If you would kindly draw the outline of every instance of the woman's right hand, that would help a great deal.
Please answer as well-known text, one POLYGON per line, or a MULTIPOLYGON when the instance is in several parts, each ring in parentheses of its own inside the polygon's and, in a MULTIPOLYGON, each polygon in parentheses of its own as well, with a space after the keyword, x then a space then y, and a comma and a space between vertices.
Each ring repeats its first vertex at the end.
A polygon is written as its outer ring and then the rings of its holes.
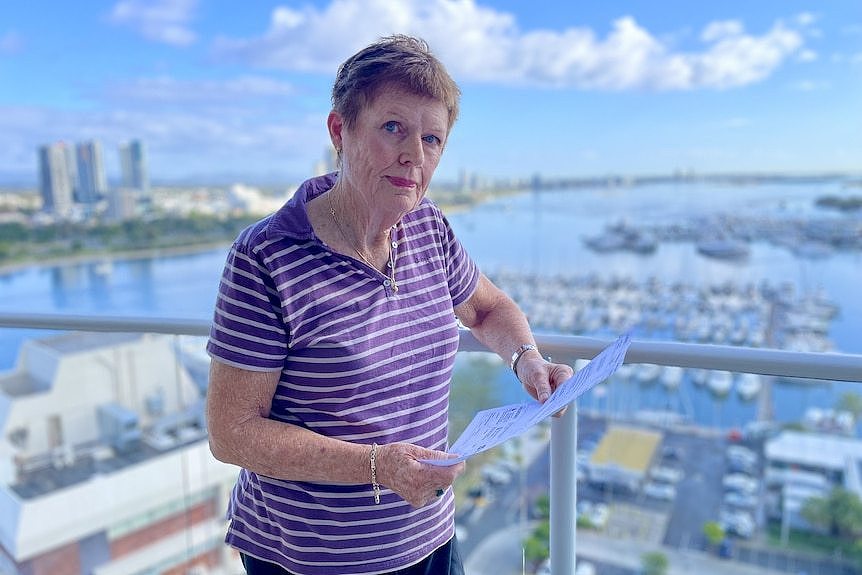
POLYGON ((447 490, 465 467, 464 461, 450 466, 438 466, 420 462, 423 459, 445 459, 452 456, 444 452, 428 449, 405 443, 393 443, 378 446, 376 458, 377 477, 379 484, 392 490, 415 508, 423 506, 437 498, 437 490, 447 490))

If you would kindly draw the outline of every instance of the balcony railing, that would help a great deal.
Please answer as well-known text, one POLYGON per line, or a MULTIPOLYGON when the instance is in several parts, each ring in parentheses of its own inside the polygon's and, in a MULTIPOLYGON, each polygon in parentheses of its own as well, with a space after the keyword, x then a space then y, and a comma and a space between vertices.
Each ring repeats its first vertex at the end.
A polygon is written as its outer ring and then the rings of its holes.
MULTIPOLYGON (((625 358, 625 363, 642 363, 759 374, 791 378, 801 378, 862 383, 862 355, 793 352, 781 350, 672 342, 634 340, 625 358)), ((551 426, 551 537, 550 544, 553 574, 575 573, 575 550, 577 486, 576 471, 577 429, 577 404, 562 417, 554 419, 551 426)), ((18 328, 96 332, 147 333, 177 335, 208 336, 210 325, 208 321, 170 318, 139 318, 13 313, 0 313, 0 328, 18 328)), ((558 361, 572 364, 578 359, 591 359, 610 342, 601 339, 577 336, 537 334, 536 338, 542 352, 558 361)), ((489 351, 467 331, 462 331, 459 351, 480 352, 489 351)))

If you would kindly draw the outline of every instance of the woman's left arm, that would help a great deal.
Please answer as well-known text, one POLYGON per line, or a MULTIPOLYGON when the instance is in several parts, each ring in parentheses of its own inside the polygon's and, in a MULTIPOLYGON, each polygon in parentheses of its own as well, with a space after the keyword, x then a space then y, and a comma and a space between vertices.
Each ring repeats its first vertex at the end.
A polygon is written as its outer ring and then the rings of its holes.
MULTIPOLYGON (((526 317, 514 301, 482 274, 473 295, 466 301, 455 308, 455 312, 460 321, 471 330, 477 339, 509 363, 513 355, 521 349, 523 345, 537 345, 526 317)), ((516 366, 515 374, 530 395, 543 403, 557 387, 573 375, 573 370, 569 365, 546 362, 538 349, 529 349, 520 353, 516 366)))

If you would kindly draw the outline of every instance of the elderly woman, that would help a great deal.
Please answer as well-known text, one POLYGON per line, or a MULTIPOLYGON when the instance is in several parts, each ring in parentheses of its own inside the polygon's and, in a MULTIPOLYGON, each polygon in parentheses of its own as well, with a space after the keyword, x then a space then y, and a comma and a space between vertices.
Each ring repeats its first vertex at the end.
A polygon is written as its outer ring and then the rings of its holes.
POLYGON ((368 46, 342 64, 335 79, 327 128, 341 163, 339 172, 305 181, 285 207, 244 231, 232 246, 220 286, 208 350, 212 358, 207 411, 212 453, 219 459, 242 467, 229 504, 230 525, 226 541, 240 551, 247 573, 290 573, 295 575, 464 572, 454 538, 454 499, 450 487, 465 465, 433 466, 419 460, 446 457, 450 377, 459 340, 458 320, 510 364, 529 393, 541 402, 573 372, 568 366, 546 362, 537 349, 527 321, 514 303, 477 270, 440 211, 425 195, 458 113, 459 89, 422 40, 394 35, 368 46))

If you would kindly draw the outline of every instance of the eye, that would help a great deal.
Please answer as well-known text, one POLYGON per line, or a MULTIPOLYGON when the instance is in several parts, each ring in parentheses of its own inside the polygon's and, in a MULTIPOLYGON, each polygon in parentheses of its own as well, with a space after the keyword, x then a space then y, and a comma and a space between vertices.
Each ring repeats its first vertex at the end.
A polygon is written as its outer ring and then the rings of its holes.
POLYGON ((386 131, 394 134, 398 132, 400 127, 398 122, 394 121, 389 121, 383 124, 383 129, 386 131))
POLYGON ((424 141, 429 144, 438 145, 440 145, 442 142, 440 138, 432 134, 428 134, 430 135, 423 136, 423 141, 424 141))

